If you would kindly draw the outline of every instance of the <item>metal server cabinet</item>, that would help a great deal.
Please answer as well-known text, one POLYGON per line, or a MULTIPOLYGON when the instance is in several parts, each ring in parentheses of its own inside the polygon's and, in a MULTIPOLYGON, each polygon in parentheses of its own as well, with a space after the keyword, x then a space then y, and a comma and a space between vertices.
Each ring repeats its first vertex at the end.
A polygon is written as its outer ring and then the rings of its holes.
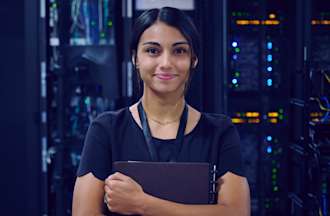
POLYGON ((44 27, 41 32, 44 44, 41 59, 41 116, 43 124, 41 126, 42 164, 43 181, 42 188, 43 193, 42 214, 47 215, 71 215, 72 196, 75 177, 79 162, 85 134, 92 120, 99 114, 105 111, 117 109, 126 103, 126 92, 121 91, 122 79, 121 63, 122 55, 121 38, 121 32, 124 25, 122 9, 125 1, 103 0, 96 1, 82 0, 72 0, 68 1, 58 0, 45 0, 41 6, 43 10, 42 22, 44 27))
POLYGON ((287 165, 288 129, 289 70, 288 65, 292 57, 288 54, 288 48, 290 44, 288 40, 289 6, 283 1, 261 0, 245 1, 235 0, 228 3, 228 23, 229 27, 228 38, 228 56, 227 93, 227 105, 228 113, 232 118, 233 123, 237 125, 241 137, 243 160, 251 192, 252 215, 285 215, 288 201, 287 194, 287 165))
POLYGON ((290 123, 291 127, 290 146, 290 170, 289 195, 291 202, 290 215, 300 216, 305 215, 329 215, 329 203, 330 161, 329 140, 330 134, 329 113, 330 109, 329 102, 330 91, 329 66, 330 60, 329 55, 330 45, 329 35, 330 31, 329 27, 330 23, 330 2, 305 0, 300 2, 296 2, 297 19, 296 28, 296 51, 298 54, 295 63, 295 70, 293 76, 293 82, 294 86, 291 101, 291 112, 292 120, 290 123))

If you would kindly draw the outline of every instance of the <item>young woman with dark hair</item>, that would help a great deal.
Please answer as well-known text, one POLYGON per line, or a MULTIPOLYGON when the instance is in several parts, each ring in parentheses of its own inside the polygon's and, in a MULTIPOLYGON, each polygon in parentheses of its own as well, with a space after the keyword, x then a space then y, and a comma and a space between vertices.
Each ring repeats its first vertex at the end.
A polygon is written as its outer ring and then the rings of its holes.
POLYGON ((184 97, 192 72, 198 63, 199 43, 199 35, 192 21, 180 10, 167 7, 160 9, 152 9, 145 12, 137 19, 133 30, 131 46, 133 65, 143 83, 143 94, 141 98, 136 104, 119 110, 115 112, 107 112, 94 119, 87 133, 74 191, 73 204, 73 216, 94 215, 102 215, 105 200, 107 210, 118 215, 173 216, 193 216, 250 215, 250 201, 248 184, 242 169, 239 138, 235 128, 228 117, 218 114, 201 113, 187 104, 184 97), (117 161, 207 162, 211 163, 212 154, 216 156, 218 190, 217 203, 208 205, 187 205, 164 200, 145 193, 140 185, 131 178, 120 173, 112 173, 112 162, 117 161), (151 140, 146 140, 144 133, 146 129, 152 135, 151 140), (151 143, 154 152, 150 154, 148 147, 151 143))

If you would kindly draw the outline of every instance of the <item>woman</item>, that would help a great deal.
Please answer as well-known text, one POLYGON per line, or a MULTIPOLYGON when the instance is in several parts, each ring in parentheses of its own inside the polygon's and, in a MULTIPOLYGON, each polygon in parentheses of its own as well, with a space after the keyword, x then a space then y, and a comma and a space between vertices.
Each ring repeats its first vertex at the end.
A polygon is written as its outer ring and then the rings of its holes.
POLYGON ((80 165, 74 191, 73 206, 73 215, 78 216, 89 215, 102 215, 103 200, 109 210, 122 215, 169 216, 194 215, 198 216, 217 215, 250 215, 249 190, 246 178, 243 175, 239 145, 239 137, 229 118, 222 115, 201 113, 192 107, 186 104, 184 97, 193 70, 198 62, 198 34, 194 25, 184 13, 177 9, 167 7, 160 9, 154 9, 146 11, 137 19, 133 33, 131 48, 132 52, 132 60, 136 70, 143 83, 143 95, 139 102, 131 106, 115 112, 107 112, 100 116, 91 124, 86 137, 80 165), (212 155, 216 156, 218 191, 217 204, 211 205, 186 205, 163 200, 145 193, 140 185, 131 178, 120 173, 112 173, 112 162, 125 160, 146 161, 211 162, 212 155), (147 138, 148 133, 152 136, 151 140, 147 138))

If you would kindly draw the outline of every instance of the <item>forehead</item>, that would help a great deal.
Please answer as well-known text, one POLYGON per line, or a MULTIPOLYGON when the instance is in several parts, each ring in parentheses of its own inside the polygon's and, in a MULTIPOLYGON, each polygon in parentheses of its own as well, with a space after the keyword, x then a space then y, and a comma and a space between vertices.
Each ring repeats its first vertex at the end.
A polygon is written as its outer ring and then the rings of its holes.
POLYGON ((166 44, 170 44, 178 42, 187 42, 187 40, 183 35, 177 28, 170 26, 163 22, 156 22, 144 31, 140 38, 139 44, 140 43, 148 42, 150 41, 162 43, 166 44))

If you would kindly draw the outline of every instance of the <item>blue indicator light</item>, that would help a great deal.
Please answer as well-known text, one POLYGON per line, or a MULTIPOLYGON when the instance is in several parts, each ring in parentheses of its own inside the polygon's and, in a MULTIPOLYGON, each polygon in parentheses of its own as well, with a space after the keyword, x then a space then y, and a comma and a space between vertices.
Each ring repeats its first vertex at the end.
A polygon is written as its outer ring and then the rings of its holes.
POLYGON ((232 79, 232 83, 235 84, 237 84, 238 80, 237 82, 237 79, 232 79))
POLYGON ((267 42, 267 49, 270 49, 268 50, 272 49, 272 42, 267 42))
POLYGON ((267 79, 267 86, 272 86, 272 79, 267 79))
POLYGON ((267 69, 268 72, 270 72, 274 69, 270 66, 268 66, 267 69))
POLYGON ((270 141, 268 142, 272 141, 272 136, 268 136, 266 137, 267 141, 270 141))
POLYGON ((234 54, 233 57, 234 60, 237 60, 238 59, 238 55, 236 54, 234 54))
POLYGON ((232 47, 236 48, 238 45, 239 44, 235 41, 233 42, 232 43, 232 47))
POLYGON ((267 56, 267 61, 270 62, 272 61, 272 55, 270 54, 268 55, 267 56))
POLYGON ((267 148, 267 153, 270 153, 268 154, 272 153, 272 148, 273 147, 269 146, 267 148))

